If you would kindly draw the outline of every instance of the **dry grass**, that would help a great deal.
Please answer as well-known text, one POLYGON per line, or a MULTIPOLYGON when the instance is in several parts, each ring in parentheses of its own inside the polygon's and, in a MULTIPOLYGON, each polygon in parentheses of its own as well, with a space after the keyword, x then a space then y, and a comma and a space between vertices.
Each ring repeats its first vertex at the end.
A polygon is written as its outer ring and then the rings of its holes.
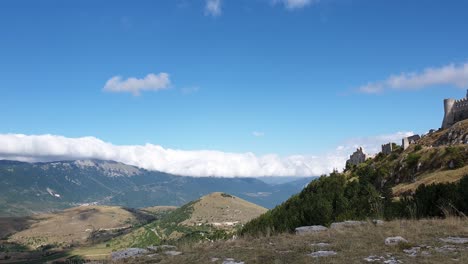
POLYGON ((89 206, 85 207, 79 207, 68 209, 58 213, 37 215, 32 217, 34 221, 28 228, 10 236, 9 241, 35 248, 42 245, 51 244, 65 246, 68 244, 81 244, 86 242, 93 231, 101 229, 112 229, 116 228, 129 227, 131 223, 138 222, 138 219, 130 212, 120 207, 104 206, 89 206))
POLYGON ((186 220, 181 224, 190 226, 200 224, 226 223, 227 222, 236 222, 244 224, 254 218, 259 216, 267 211, 267 209, 234 196, 229 195, 217 192, 204 196, 198 201, 193 204, 193 211, 189 219, 186 220))
MULTIPOLYGON (((121 262, 132 263, 221 263, 226 258, 233 258, 237 261, 243 261, 248 264, 255 263, 272 263, 276 264, 285 263, 363 263, 365 258, 372 255, 383 256, 388 259, 388 254, 405 263, 468 263, 468 244, 454 245, 455 251, 442 253, 435 250, 447 244, 438 239, 453 236, 468 237, 468 220, 456 218, 450 218, 445 220, 406 220, 387 222, 380 226, 376 226, 371 223, 365 225, 346 228, 301 236, 290 234, 284 234, 270 237, 254 238, 243 238, 231 241, 222 241, 201 244, 180 246, 179 250, 184 254, 177 256, 165 256, 161 254, 151 257, 144 257, 137 259, 131 259, 121 262), (412 257, 403 252, 406 247, 426 245, 431 247, 423 250, 428 252, 430 256, 422 256, 412 257), (385 246, 384 239, 391 236, 402 236, 410 242, 399 246, 385 246), (314 258, 306 255, 317 250, 333 250, 337 252, 337 256, 314 258), (321 248, 312 244, 322 242, 330 243, 330 246, 321 248), (212 258, 219 258, 219 260, 212 262, 212 258)), ((374 263, 384 263, 382 261, 374 263)))
POLYGON ((419 176, 415 182, 409 183, 405 183, 399 184, 392 188, 394 195, 398 196, 404 193, 409 191, 413 192, 422 184, 429 185, 435 183, 445 183, 454 182, 458 181, 466 175, 468 175, 468 166, 467 166, 454 170, 450 170, 438 171, 419 176))
POLYGON ((1 218, 0 219, 0 239, 5 238, 11 234, 15 233, 28 228, 28 227, 37 222, 38 221, 30 217, 3 217, 1 218))

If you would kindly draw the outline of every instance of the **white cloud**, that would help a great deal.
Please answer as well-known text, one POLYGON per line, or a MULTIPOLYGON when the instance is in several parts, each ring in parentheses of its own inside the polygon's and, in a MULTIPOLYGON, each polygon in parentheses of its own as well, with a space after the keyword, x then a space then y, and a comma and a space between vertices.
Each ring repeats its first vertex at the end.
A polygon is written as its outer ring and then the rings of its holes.
POLYGON ((422 72, 404 73, 397 75, 392 75, 385 80, 376 82, 372 82, 358 88, 358 91, 364 93, 380 93, 386 90, 392 89, 395 90, 410 90, 421 89, 437 85, 448 85, 463 88, 468 88, 468 63, 458 65, 451 64, 437 68, 425 68, 422 72))
POLYGON ((165 73, 156 74, 151 73, 142 79, 132 77, 122 81, 122 76, 115 76, 109 79, 106 83, 103 89, 104 91, 115 92, 129 92, 135 95, 139 95, 143 91, 156 91, 165 89, 169 88, 171 83, 170 81, 169 74, 165 73))
POLYGON ((258 137, 262 137, 266 134, 263 132, 257 131, 253 131, 252 134, 253 136, 258 137))
POLYGON ((282 3, 286 8, 290 10, 303 8, 309 5, 314 4, 319 2, 319 0, 273 0, 273 3, 282 3))
POLYGON ((319 156, 296 155, 281 157, 275 154, 260 156, 250 153, 231 153, 209 150, 188 151, 164 148, 158 145, 149 144, 141 145, 114 145, 93 137, 70 138, 54 135, 33 135, 11 134, 0 134, 0 159, 8 159, 32 162, 39 161, 51 161, 77 159, 93 159, 112 160, 136 166, 150 170, 155 170, 180 175, 185 175, 202 177, 207 176, 239 177, 260 176, 312 176, 326 174, 336 168, 342 170, 349 155, 359 146, 363 146, 368 153, 374 153, 380 150, 380 145, 389 141, 400 142, 401 138, 413 134, 410 132, 399 132, 394 134, 348 140, 334 150, 319 156))
POLYGON ((221 5, 222 5, 221 0, 206 0, 205 5, 205 15, 218 16, 222 14, 221 5))
POLYGON ((364 137, 356 138, 349 139, 343 142, 343 144, 337 147, 336 152, 341 153, 351 153, 355 151, 359 147, 363 147, 365 151, 369 154, 375 154, 381 151, 381 145, 391 142, 401 145, 402 138, 407 137, 414 135, 414 132, 407 131, 405 132, 398 132, 391 134, 387 134, 368 137, 364 137))

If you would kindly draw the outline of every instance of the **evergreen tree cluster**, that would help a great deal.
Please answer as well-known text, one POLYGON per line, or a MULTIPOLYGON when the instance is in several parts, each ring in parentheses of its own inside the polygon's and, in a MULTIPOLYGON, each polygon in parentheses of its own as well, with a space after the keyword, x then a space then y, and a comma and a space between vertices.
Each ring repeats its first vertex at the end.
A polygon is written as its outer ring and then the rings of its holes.
POLYGON ((249 234, 256 235, 260 234, 267 235, 273 233, 288 232, 293 231, 297 226, 312 225, 328 225, 333 222, 351 219, 362 219, 368 216, 378 215, 381 211, 383 203, 380 193, 368 181, 349 180, 341 173, 334 172, 327 176, 323 176, 312 182, 300 193, 292 197, 282 204, 246 224, 240 234, 249 234))
POLYGON ((241 231, 241 235, 267 235, 284 232, 292 232, 296 227, 310 225, 329 225, 333 222, 348 220, 360 220, 370 218, 383 218, 387 220, 397 218, 410 218, 443 217, 448 215, 468 215, 468 175, 455 183, 443 183, 419 186, 413 194, 409 194, 396 201, 392 195, 390 185, 381 185, 381 175, 385 172, 385 168, 376 168, 365 165, 353 169, 351 176, 343 173, 334 172, 327 176, 323 176, 312 182, 300 193, 292 197, 282 204, 246 224, 241 231))

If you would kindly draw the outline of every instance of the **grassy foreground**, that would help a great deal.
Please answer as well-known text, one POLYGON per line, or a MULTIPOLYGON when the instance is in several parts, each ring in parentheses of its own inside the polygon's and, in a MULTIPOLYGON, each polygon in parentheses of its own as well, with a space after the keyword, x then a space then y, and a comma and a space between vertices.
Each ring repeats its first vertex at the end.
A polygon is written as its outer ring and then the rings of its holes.
POLYGON ((118 263, 221 263, 228 258, 232 258, 237 262, 256 263, 368 263, 363 259, 373 256, 380 259, 372 263, 384 263, 384 261, 393 259, 402 263, 468 263, 468 244, 450 244, 439 239, 450 237, 468 237, 468 219, 450 218, 444 220, 437 219, 431 220, 402 220, 387 222, 377 226, 371 223, 359 226, 347 227, 339 229, 330 229, 324 232, 304 235, 282 234, 276 236, 256 238, 250 237, 245 237, 234 240, 190 245, 180 245, 178 249, 183 254, 176 256, 168 256, 164 254, 160 254, 132 259, 123 260, 118 263), (385 238, 393 236, 403 236, 408 242, 396 246, 387 246, 384 242, 385 238), (320 250, 331 250, 336 251, 337 255, 333 256, 315 258, 307 255, 320 250), (414 257, 403 251, 414 247, 421 247, 420 251, 414 257), (318 246, 317 243, 328 243, 328 246, 318 246))

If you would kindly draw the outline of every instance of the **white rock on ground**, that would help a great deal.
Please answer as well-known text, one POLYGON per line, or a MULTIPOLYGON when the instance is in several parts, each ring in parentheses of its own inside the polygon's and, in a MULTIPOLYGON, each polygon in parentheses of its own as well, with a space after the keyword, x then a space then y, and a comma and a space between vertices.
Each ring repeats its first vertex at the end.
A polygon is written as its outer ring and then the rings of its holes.
POLYGON ((224 264, 245 264, 243 261, 237 262, 232 258, 227 258, 221 263, 224 264))
POLYGON ((453 245, 445 245, 441 247, 436 247, 435 250, 440 253, 448 253, 457 251, 457 247, 456 249, 453 245))
POLYGON ((163 245, 159 246, 159 247, 164 250, 171 249, 177 249, 177 247, 172 245, 163 245))
POLYGON ((333 251, 315 251, 317 252, 313 252, 307 255, 309 256, 317 258, 318 257, 324 257, 337 255, 337 252, 333 251))
POLYGON ((375 225, 383 225, 385 222, 383 220, 375 219, 371 221, 373 222, 372 223, 375 225))
POLYGON ((384 260, 386 259, 382 256, 379 257, 379 256, 372 255, 366 258, 364 258, 365 261, 370 262, 379 262, 384 260))
POLYGON ((389 259, 384 261, 383 263, 386 264, 395 264, 404 263, 401 261, 396 259, 396 258, 393 257, 389 259))
POLYGON ((398 236, 394 237, 387 237, 385 240, 385 245, 389 246, 393 246, 397 245, 401 243, 408 243, 408 241, 402 237, 401 236, 398 236))
POLYGON ((328 229, 327 227, 319 225, 316 225, 312 226, 307 226, 297 227, 295 230, 296 234, 303 235, 301 234, 313 233, 327 231, 328 229))
POLYGON ((321 242, 319 243, 312 243, 311 246, 322 247, 327 247, 331 245, 329 243, 325 243, 321 242))
POLYGON ((181 253, 183 252, 176 251, 170 250, 172 251, 166 251, 164 252, 166 255, 175 256, 183 254, 181 253))
POLYGON ((112 260, 116 260, 123 259, 127 258, 132 257, 138 256, 144 254, 148 252, 146 249, 138 248, 128 248, 126 249, 114 252, 111 253, 111 256, 112 260))
POLYGON ((412 257, 416 257, 420 251, 422 249, 419 247, 413 247, 409 249, 405 249, 402 251, 408 255, 408 256, 412 257))
POLYGON ((448 237, 446 238, 440 238, 440 240, 446 243, 457 244, 463 244, 468 243, 468 238, 460 237, 448 237))

